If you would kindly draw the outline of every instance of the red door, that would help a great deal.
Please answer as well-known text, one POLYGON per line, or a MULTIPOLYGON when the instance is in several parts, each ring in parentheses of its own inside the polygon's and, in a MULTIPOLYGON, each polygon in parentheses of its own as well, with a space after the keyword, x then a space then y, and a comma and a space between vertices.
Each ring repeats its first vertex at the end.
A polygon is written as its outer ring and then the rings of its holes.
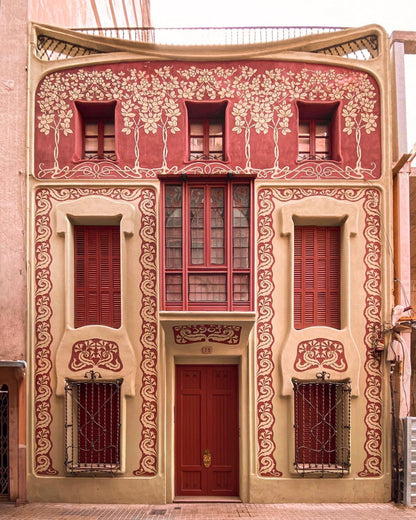
POLYGON ((176 463, 175 480, 176 496, 239 496, 239 479, 238 464, 239 460, 238 409, 238 367, 234 365, 176 365, 175 451, 176 463))

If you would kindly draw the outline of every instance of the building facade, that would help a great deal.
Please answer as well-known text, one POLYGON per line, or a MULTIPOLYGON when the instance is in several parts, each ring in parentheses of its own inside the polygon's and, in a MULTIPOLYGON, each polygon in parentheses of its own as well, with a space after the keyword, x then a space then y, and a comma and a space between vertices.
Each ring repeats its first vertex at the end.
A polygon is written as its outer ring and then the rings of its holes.
POLYGON ((33 412, 29 428, 28 500, 163 503, 188 497, 236 497, 248 502, 389 501, 391 488, 389 391, 384 329, 393 308, 392 243, 391 107, 388 39, 381 27, 371 26, 248 46, 182 47, 115 41, 33 24, 30 48, 38 50, 30 57, 29 214, 29 407, 33 412), (83 52, 56 50, 52 43, 64 41, 83 52), (366 59, 355 59, 356 47, 366 59))
POLYGON ((27 274, 27 247, 26 220, 28 216, 27 207, 27 179, 30 172, 27 165, 28 156, 27 139, 28 109, 27 99, 28 85, 28 70, 29 20, 67 27, 91 26, 98 27, 110 24, 114 27, 130 25, 149 25, 149 3, 145 0, 141 4, 116 0, 110 3, 98 0, 64 3, 52 2, 48 0, 36 1, 26 0, 12 1, 4 0, 0 6, 0 36, 1 44, 0 59, 1 111, 4 130, 0 139, 0 148, 3 159, 0 169, 0 176, 3 189, 0 217, 1 240, 0 251, 0 414, 0 500, 26 501, 27 426, 30 422, 30 412, 26 409, 27 381, 27 337, 28 333, 27 306, 28 297, 27 274))

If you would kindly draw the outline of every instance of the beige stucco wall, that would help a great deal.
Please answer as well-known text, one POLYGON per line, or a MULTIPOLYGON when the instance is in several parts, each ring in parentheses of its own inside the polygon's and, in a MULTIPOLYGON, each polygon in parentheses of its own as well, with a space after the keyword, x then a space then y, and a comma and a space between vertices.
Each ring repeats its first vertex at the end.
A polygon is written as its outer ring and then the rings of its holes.
MULTIPOLYGON (((243 501, 262 502, 328 502, 388 501, 390 497, 390 459, 389 404, 385 358, 375 372, 383 389, 381 400, 374 405, 371 394, 376 388, 371 381, 372 371, 379 360, 366 359, 368 340, 363 339, 366 323, 363 311, 372 295, 371 289, 365 294, 362 287, 372 279, 364 260, 368 244, 381 247, 381 260, 375 263, 382 279, 380 299, 382 322, 388 319, 392 301, 391 259, 388 245, 391 232, 391 184, 388 167, 390 161, 389 130, 390 111, 386 67, 387 54, 368 64, 348 62, 351 67, 369 71, 379 83, 383 118, 382 145, 384 166, 381 179, 372 181, 278 181, 256 180, 255 185, 255 219, 264 211, 258 195, 268 189, 275 207, 268 214, 274 234, 271 255, 276 261, 273 266, 274 283, 278 290, 271 294, 273 314, 272 384, 275 391, 272 400, 274 420, 272 432, 276 447, 272 454, 278 471, 275 475, 261 476, 258 463, 257 372, 258 341, 253 313, 229 316, 225 313, 203 314, 158 313, 157 372, 157 467, 154 476, 133 475, 139 463, 138 441, 141 432, 138 420, 143 402, 138 390, 141 314, 141 302, 137 301, 135 289, 140 283, 144 270, 142 265, 130 261, 139 257, 142 241, 137 197, 124 201, 112 214, 124 214, 129 224, 122 263, 122 275, 125 281, 124 302, 126 319, 119 332, 92 325, 81 332, 71 326, 70 243, 70 219, 88 214, 103 215, 114 200, 91 192, 104 186, 109 192, 120 187, 120 183, 95 180, 85 183, 65 180, 41 182, 30 179, 30 222, 34 222, 36 211, 35 192, 42 187, 51 194, 54 189, 89 189, 91 206, 86 196, 75 204, 63 195, 51 196, 50 245, 53 319, 51 329, 50 404, 51 457, 56 475, 42 473, 41 458, 43 446, 35 441, 38 431, 31 415, 30 458, 28 490, 30 500, 97 502, 139 502, 162 503, 174 500, 174 371, 176 363, 233 363, 239 365, 240 404, 240 496, 243 501), (106 334, 121 345, 120 353, 125 364, 123 375, 128 383, 123 391, 122 472, 114 478, 65 477, 62 382, 68 375, 68 350, 81 336, 98 337, 106 334), (354 426, 350 474, 342 478, 299 478, 293 471, 293 400, 290 386, 297 346, 304 340, 324 337, 343 343, 348 364, 347 376, 352 382, 351 422, 354 426), (291 324, 291 266, 290 249, 293 223, 297 221, 315 223, 326 216, 337 224, 342 224, 343 262, 346 266, 342 273, 343 298, 341 330, 336 331, 321 327, 306 331, 295 331, 291 324), (202 349, 210 343, 182 346, 172 342, 171 325, 179 323, 229 322, 240 323, 245 332, 244 339, 237 346, 216 345, 206 353, 202 349), (375 216, 381 240, 375 244, 362 231, 369 228, 368 216, 375 216), (376 453, 376 471, 371 473, 371 434, 382 436, 382 443, 376 453), (366 194, 371 192, 378 201, 372 209, 365 208, 366 194), (305 189, 297 200, 287 200, 287 193, 305 189), (371 413, 379 403, 383 412, 371 413), (378 424, 372 431, 370 425, 373 420, 378 424), (312 187, 317 191, 311 194, 307 189, 312 187)), ((69 63, 45 64, 32 57, 30 98, 31 102, 31 159, 33 159, 34 93, 40 78, 55 67, 64 68, 69 63)), ((32 296, 30 312, 31 326, 31 346, 30 361, 32 376, 29 393, 34 406, 35 327, 36 311, 32 296)), ((139 191, 150 187, 158 197, 159 181, 129 180, 121 187, 139 191)), ((103 61, 113 62, 143 58, 132 53, 104 55, 103 61)), ((307 59, 314 62, 345 64, 341 59, 308 55, 307 59)), ((30 260, 35 263, 35 228, 30 224, 30 260)), ((307 55, 281 52, 279 60, 305 60, 307 55)), ((99 63, 102 58, 96 57, 72 60, 74 65, 99 63)), ((310 368, 304 377, 314 378, 316 369, 310 368)), ((36 283, 32 275, 31 290, 34 294, 36 283)), ((334 369, 331 374, 334 379, 340 376, 334 369)), ((154 270, 158 273, 158 263, 155 259, 154 270)))

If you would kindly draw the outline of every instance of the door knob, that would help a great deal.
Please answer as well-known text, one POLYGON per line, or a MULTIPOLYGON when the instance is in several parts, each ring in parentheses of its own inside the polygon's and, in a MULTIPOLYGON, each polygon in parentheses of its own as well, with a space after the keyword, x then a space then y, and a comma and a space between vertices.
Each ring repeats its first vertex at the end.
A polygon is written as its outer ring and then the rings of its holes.
POLYGON ((203 463, 205 467, 205 468, 209 468, 211 465, 211 453, 209 449, 208 448, 204 451, 203 458, 203 463))

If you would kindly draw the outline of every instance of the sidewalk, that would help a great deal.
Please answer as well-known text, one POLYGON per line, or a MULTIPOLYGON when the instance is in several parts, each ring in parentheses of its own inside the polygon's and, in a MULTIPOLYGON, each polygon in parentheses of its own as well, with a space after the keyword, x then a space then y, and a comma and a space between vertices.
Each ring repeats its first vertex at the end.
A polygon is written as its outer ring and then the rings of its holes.
POLYGON ((406 508, 400 505, 388 504, 275 504, 217 503, 198 503, 155 505, 135 505, 67 504, 35 503, 17 506, 7 503, 0 503, 0 520, 159 520, 171 520, 175 519, 198 520, 222 520, 245 519, 272 520, 387 520, 416 519, 416 508, 406 508))

